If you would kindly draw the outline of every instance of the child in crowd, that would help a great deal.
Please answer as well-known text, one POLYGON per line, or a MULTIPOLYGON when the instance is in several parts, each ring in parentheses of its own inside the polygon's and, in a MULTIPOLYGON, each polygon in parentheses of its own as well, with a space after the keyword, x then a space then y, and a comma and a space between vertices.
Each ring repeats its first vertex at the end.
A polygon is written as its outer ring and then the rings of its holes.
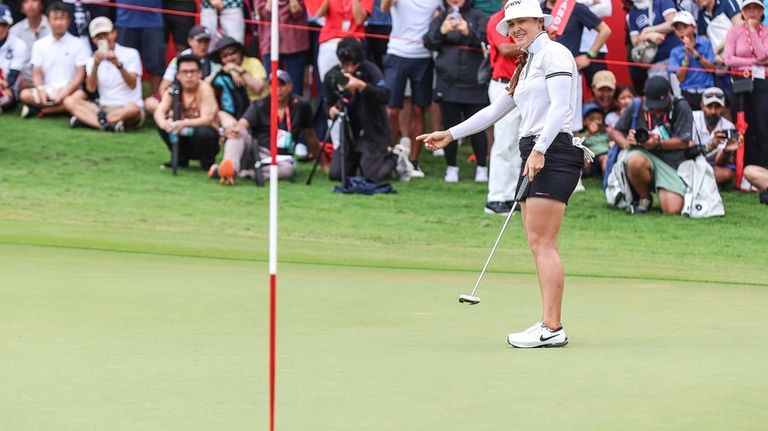
POLYGON ((607 155, 611 144, 610 139, 606 131, 606 125, 604 121, 605 116, 601 108, 596 103, 589 103, 583 106, 582 115, 582 120, 584 127, 579 136, 585 137, 584 145, 588 147, 595 155, 595 162, 591 162, 585 161, 584 173, 587 175, 601 175, 605 170, 607 155))
POLYGON ((626 108, 626 107, 631 105, 636 93, 631 85, 624 84, 617 86, 614 96, 614 105, 616 109, 605 116, 605 123, 607 126, 614 127, 619 118, 626 108))

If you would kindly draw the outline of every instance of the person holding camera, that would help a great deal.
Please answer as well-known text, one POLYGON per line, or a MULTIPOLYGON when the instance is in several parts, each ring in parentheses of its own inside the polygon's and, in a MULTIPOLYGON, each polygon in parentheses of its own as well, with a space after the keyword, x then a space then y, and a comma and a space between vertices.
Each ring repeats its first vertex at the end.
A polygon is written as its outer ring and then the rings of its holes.
MULTIPOLYGON (((158 131, 169 150, 173 151, 174 141, 178 146, 178 167, 188 167, 190 159, 199 159, 201 169, 208 171, 213 164, 219 150, 218 105, 214 91, 210 84, 202 80, 200 61, 195 55, 184 55, 177 59, 178 70, 176 76, 179 84, 171 86, 163 96, 154 114, 154 118, 158 131)), ((163 164, 164 168, 173 167, 173 161, 163 164)))
MULTIPOLYGON (((672 97, 670 83, 666 78, 659 76, 652 76, 645 82, 645 95, 642 107, 637 106, 637 102, 626 109, 610 133, 613 140, 623 149, 630 150, 625 160, 626 175, 637 199, 630 205, 630 212, 634 214, 648 213, 652 205, 652 192, 657 191, 662 212, 669 214, 680 214, 684 204, 685 184, 677 174, 677 169, 681 162, 697 155, 688 150, 692 135, 692 126, 693 118, 691 109, 684 97, 672 97)), ((697 145, 693 149, 700 149, 697 145)))
POLYGON ((111 21, 105 17, 97 17, 90 22, 89 32, 93 41, 98 48, 86 64, 86 74, 85 87, 89 93, 99 92, 98 104, 88 100, 86 93, 80 90, 63 100, 64 106, 71 115, 70 126, 74 128, 81 125, 106 131, 121 132, 127 127, 140 125, 144 118, 141 81, 142 69, 141 59, 137 50, 116 44, 117 33, 111 21))
MULTIPOLYGON (((262 178, 269 179, 269 167, 265 163, 261 168, 261 173, 253 170, 255 164, 271 156, 270 147, 271 117, 271 95, 249 105, 242 116, 235 124, 225 128, 225 141, 222 160, 218 165, 213 165, 209 171, 209 178, 219 178, 222 185, 235 185, 235 176, 262 178)), ((275 76, 278 80, 277 101, 277 123, 276 144, 278 151, 278 179, 285 179, 293 177, 295 170, 295 165, 292 157, 298 145, 306 145, 298 142, 302 134, 306 143, 315 151, 320 147, 312 125, 312 108, 310 102, 294 94, 292 76, 286 70, 278 70, 275 76)))
POLYGON ((702 147, 706 156, 707 161, 713 166, 714 173, 717 184, 721 186, 730 182, 734 177, 734 154, 739 144, 738 133, 733 123, 723 116, 726 108, 725 95, 719 87, 709 87, 701 95, 702 99, 699 110, 693 112, 693 131, 694 143, 702 147))
MULTIPOLYGON (((361 42, 354 38, 345 38, 340 41, 337 48, 337 56, 340 64, 332 68, 325 76, 323 82, 325 106, 329 118, 333 120, 344 114, 340 126, 336 126, 344 135, 342 140, 344 145, 334 151, 330 167, 330 179, 341 180, 343 168, 345 176, 360 175, 378 181, 388 178, 397 165, 402 165, 402 157, 408 157, 405 153, 393 154, 388 151, 391 140, 391 131, 386 109, 391 94, 385 83, 383 73, 374 63, 366 59, 365 51, 361 42), (345 160, 342 167, 342 154, 345 160)), ((402 177, 405 172, 401 171, 397 173, 402 177)))

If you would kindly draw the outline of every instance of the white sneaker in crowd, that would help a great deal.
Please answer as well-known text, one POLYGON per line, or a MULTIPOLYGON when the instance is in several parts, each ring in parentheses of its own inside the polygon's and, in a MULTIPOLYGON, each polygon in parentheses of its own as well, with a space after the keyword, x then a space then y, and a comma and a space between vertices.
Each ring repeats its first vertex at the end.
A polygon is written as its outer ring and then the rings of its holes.
POLYGON ((585 191, 585 187, 582 182, 582 180, 580 177, 576 186, 575 185, 574 193, 581 192, 585 191))
POLYGON ((294 154, 297 158, 302 159, 306 158, 308 155, 308 148, 305 144, 301 143, 297 143, 294 149, 294 154))
POLYGON ((445 175, 444 177, 444 181, 448 183, 458 183, 459 181, 459 168, 456 166, 447 166, 445 175))
POLYGON ((475 180, 473 181, 480 183, 487 183, 489 179, 488 176, 488 167, 486 166, 477 166, 476 171, 475 180))
POLYGON ((507 340, 510 345, 519 348, 554 347, 560 347, 564 346, 568 343, 568 339, 566 335, 563 326, 555 330, 550 330, 543 322, 539 321, 529 328, 522 332, 512 333, 507 336, 507 340))
POLYGON ((409 163, 408 157, 409 151, 399 144, 392 149, 392 153, 396 155, 397 159, 395 167, 395 171, 399 181, 409 181, 413 170, 413 166, 409 163))
POLYGON ((416 161, 409 161, 409 162, 413 167, 413 169, 411 173, 411 178, 423 178, 425 177, 425 173, 421 170, 420 164, 416 161))

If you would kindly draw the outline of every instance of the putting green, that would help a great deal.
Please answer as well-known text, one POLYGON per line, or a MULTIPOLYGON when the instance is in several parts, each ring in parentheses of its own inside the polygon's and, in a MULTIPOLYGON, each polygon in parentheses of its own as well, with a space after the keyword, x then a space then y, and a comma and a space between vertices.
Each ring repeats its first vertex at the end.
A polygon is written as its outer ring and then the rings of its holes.
MULTIPOLYGON (((488 274, 479 292, 482 302, 476 306, 459 305, 456 298, 473 286, 476 272, 446 272, 290 264, 281 266, 279 284, 277 429, 282 430, 379 430, 618 429, 763 429, 768 420, 768 374, 765 370, 768 289, 753 286, 577 277, 568 277, 564 320, 571 342, 565 349, 516 350, 505 345, 505 333, 529 326, 538 316, 539 298, 534 275, 488 274)), ((0 245, 0 407, 0 430, 239 430, 268 429, 268 294, 266 265, 258 262, 93 251, 51 247, 0 245)))

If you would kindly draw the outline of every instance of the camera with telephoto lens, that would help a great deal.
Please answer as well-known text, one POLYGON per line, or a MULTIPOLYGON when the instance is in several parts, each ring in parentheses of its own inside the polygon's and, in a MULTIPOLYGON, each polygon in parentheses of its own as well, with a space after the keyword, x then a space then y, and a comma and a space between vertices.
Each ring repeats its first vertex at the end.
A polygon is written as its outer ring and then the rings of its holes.
POLYGON ((726 129, 722 131, 726 140, 738 139, 739 135, 738 130, 734 129, 726 129))
POLYGON ((635 139, 638 145, 643 145, 647 143, 650 137, 650 133, 648 129, 644 128, 639 128, 635 130, 635 139))

